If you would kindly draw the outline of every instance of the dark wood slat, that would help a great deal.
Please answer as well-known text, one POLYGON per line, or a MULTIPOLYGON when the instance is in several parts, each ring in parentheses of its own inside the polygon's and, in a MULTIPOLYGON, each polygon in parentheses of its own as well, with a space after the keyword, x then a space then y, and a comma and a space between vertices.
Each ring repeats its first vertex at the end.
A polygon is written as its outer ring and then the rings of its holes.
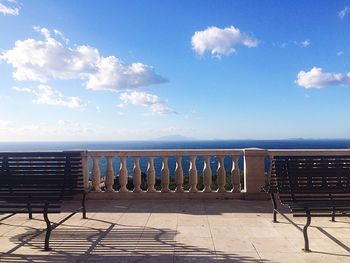
POLYGON ((84 191, 82 172, 82 160, 80 152, 33 152, 9 153, 0 152, 0 207, 4 206, 3 202, 7 203, 9 207, 15 202, 23 201, 22 207, 26 208, 28 202, 35 203, 43 200, 53 202, 72 198, 74 194, 84 191))
POLYGON ((347 201, 350 207, 350 156, 276 156, 272 161, 270 186, 271 190, 277 192, 280 200, 290 206, 303 202, 310 201, 307 206, 312 209, 313 205, 317 207, 323 204, 327 206, 331 199, 333 203, 331 209, 338 204, 341 205, 347 201))

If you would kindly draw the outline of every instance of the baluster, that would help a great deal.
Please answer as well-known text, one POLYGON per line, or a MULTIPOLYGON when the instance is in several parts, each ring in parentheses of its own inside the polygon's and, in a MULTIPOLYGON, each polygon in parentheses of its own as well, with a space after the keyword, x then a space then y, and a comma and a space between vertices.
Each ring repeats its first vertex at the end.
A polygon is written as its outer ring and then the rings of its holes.
POLYGON ((148 160, 147 177, 147 183, 148 187, 147 192, 156 192, 155 185, 155 174, 154 161, 154 157, 149 157, 148 160))
POLYGON ((141 171, 139 161, 140 157, 133 157, 134 162, 133 175, 133 180, 134 188, 133 192, 137 193, 142 192, 141 185, 141 171))
POLYGON ((212 171, 210 165, 210 160, 211 156, 204 156, 204 167, 203 171, 204 181, 204 192, 210 192, 212 191, 211 187, 212 181, 212 171))
POLYGON ((170 192, 169 185, 169 174, 168 161, 168 157, 166 156, 162 156, 162 161, 161 178, 161 185, 162 187, 161 192, 165 193, 170 192))
POLYGON ((197 186, 198 180, 197 176, 196 161, 196 156, 193 155, 189 157, 190 159, 189 177, 189 179, 190 187, 189 192, 198 192, 197 186))
POLYGON ((121 156, 120 159, 120 164, 119 177, 119 181, 120 187, 119 192, 128 192, 127 186, 128 180, 128 174, 126 162, 127 157, 125 156, 121 156))
POLYGON ((237 193, 241 191, 240 186, 240 169, 238 163, 239 156, 232 156, 233 164, 232 162, 231 179, 233 188, 232 191, 233 192, 237 193))
POLYGON ((114 184, 114 172, 112 163, 113 157, 114 156, 108 156, 107 159, 107 165, 105 173, 105 179, 106 191, 109 192, 114 192, 113 186, 114 184))
POLYGON ((226 180, 226 172, 224 166, 224 157, 226 156, 217 156, 218 158, 217 179, 218 189, 218 192, 226 192, 225 188, 226 180))
POLYGON ((92 184, 94 191, 99 192, 101 192, 100 183, 101 179, 101 175, 99 165, 99 160, 100 156, 92 156, 93 160, 92 177, 92 184))
POLYGON ((182 156, 176 156, 176 163, 175 174, 176 192, 180 193, 184 192, 183 185, 183 170, 181 160, 182 162, 182 156))

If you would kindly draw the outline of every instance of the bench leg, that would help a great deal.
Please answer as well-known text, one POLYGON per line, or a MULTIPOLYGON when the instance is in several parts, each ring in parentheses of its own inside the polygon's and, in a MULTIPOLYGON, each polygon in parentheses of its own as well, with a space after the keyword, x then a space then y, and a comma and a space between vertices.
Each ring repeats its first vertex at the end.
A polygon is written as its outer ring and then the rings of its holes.
POLYGON ((272 193, 270 194, 273 207, 273 222, 275 223, 279 222, 277 220, 277 206, 274 194, 272 193))
POLYGON ((86 219, 87 218, 86 215, 86 211, 85 202, 86 198, 86 194, 84 191, 82 201, 82 210, 83 218, 86 219))
POLYGON ((27 206, 29 218, 30 219, 34 218, 32 217, 32 213, 31 204, 29 203, 27 203, 27 206))
POLYGON ((47 228, 46 228, 45 245, 45 249, 47 252, 50 248, 49 247, 49 240, 52 229, 51 223, 49 219, 48 218, 48 206, 46 203, 44 210, 44 215, 43 213, 44 219, 46 223, 47 228))
POLYGON ((311 216, 309 211, 307 209, 306 213, 307 219, 306 225, 303 227, 304 243, 305 243, 303 251, 306 252, 311 252, 311 250, 309 248, 309 241, 307 231, 308 226, 311 224, 311 216))
POLYGON ((335 209, 333 206, 332 216, 332 220, 330 221, 335 222, 335 209))

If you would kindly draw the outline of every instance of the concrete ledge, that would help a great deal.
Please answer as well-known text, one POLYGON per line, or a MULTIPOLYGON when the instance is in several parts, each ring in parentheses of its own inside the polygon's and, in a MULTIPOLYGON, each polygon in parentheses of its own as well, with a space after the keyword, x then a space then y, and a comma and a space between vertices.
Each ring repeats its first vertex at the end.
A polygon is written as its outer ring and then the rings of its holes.
MULTIPOLYGON (((205 200, 226 199, 245 199, 243 198, 247 193, 234 193, 230 192, 224 193, 213 192, 209 193, 202 192, 194 193, 184 192, 186 193, 178 193, 174 192, 166 193, 157 192, 153 193, 143 192, 139 193, 129 192, 125 193, 115 192, 92 192, 87 195, 87 200, 109 200, 116 199, 139 200, 163 200, 186 199, 197 199, 195 200, 201 199, 205 200)), ((256 200, 262 200, 261 199, 256 200)))

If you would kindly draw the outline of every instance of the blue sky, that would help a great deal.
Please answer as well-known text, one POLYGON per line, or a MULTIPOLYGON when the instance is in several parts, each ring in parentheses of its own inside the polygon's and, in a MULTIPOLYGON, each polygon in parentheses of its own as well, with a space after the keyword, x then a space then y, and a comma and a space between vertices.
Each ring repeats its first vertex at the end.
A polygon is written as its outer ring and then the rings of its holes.
POLYGON ((0 141, 75 140, 142 140, 177 134, 200 139, 270 139, 301 138, 349 138, 350 130, 350 33, 350 1, 173 1, 40 1, 0 0, 0 141))

